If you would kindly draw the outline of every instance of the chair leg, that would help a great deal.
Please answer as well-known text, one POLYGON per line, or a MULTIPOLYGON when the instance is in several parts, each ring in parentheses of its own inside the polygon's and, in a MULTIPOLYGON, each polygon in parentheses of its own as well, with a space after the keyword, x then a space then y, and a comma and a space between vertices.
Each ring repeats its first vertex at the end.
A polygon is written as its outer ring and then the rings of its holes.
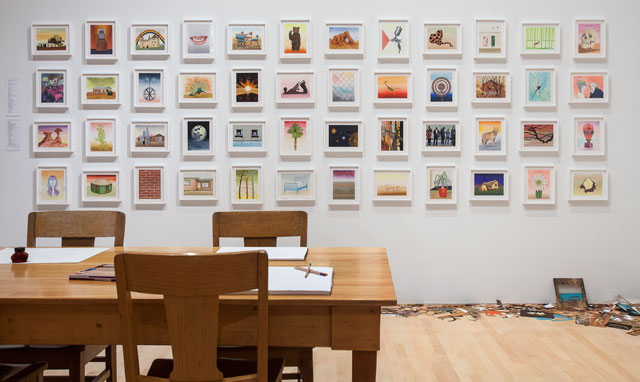
POLYGON ((303 382, 313 382, 313 348, 300 348, 300 361, 299 370, 302 377, 303 382))
POLYGON ((69 382, 85 382, 85 366, 82 354, 75 354, 69 361, 69 382))
POLYGON ((110 375, 107 379, 107 382, 117 382, 117 355, 116 351, 117 345, 109 345, 105 350, 105 369, 110 371, 110 375))

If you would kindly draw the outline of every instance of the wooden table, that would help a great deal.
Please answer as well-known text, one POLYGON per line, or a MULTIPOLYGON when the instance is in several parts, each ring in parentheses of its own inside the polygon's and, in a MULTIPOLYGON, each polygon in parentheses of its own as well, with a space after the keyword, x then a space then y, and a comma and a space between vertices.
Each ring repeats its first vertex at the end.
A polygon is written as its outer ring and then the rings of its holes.
MULTIPOLYGON (((277 261, 270 264, 283 266, 306 265, 309 261, 315 266, 330 266, 334 268, 333 289, 331 295, 281 295, 269 297, 269 345, 274 346, 297 347, 330 347, 335 350, 352 350, 353 381, 376 381, 376 356, 380 346, 380 306, 396 304, 396 297, 385 248, 310 248, 306 261, 277 261)), ((122 344, 115 283, 90 281, 67 280, 70 273, 96 265, 113 262, 114 254, 126 251, 165 253, 181 253, 186 252, 211 253, 218 249, 209 247, 116 247, 79 263, 69 264, 28 264, 0 265, 0 344, 122 344)), ((220 318, 222 345, 256 345, 255 296, 222 296, 220 318)), ((134 294, 140 344, 168 344, 168 335, 161 295, 134 294)))

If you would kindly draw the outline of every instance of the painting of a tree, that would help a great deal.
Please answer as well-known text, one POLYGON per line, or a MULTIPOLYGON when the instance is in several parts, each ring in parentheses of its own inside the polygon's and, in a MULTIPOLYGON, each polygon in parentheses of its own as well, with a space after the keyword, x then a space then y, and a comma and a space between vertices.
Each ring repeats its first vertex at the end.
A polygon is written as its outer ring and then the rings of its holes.
POLYGON ((255 190, 256 183, 258 180, 258 170, 252 169, 243 169, 241 170, 236 170, 236 184, 238 187, 238 192, 237 196, 238 200, 244 199, 247 200, 252 199, 256 199, 257 197, 255 190), (244 183, 244 198, 243 195, 243 181, 244 183))
POLYGON ((107 147, 106 136, 104 128, 102 124, 100 124, 97 128, 97 137, 94 139, 99 143, 101 150, 107 150, 107 147))
POLYGON ((287 133, 291 135, 291 136, 294 141, 294 151, 297 151, 297 139, 302 137, 304 135, 304 131, 298 123, 293 123, 287 131, 287 133))

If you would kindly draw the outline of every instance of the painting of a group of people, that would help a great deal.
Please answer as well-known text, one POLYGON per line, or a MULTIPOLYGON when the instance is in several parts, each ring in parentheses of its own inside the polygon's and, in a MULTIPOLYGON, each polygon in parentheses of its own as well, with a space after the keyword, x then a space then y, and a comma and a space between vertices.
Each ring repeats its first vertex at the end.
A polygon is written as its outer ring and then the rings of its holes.
POLYGON ((456 130, 455 125, 447 125, 433 126, 427 125, 425 130, 426 142, 426 146, 435 146, 456 147, 456 130))

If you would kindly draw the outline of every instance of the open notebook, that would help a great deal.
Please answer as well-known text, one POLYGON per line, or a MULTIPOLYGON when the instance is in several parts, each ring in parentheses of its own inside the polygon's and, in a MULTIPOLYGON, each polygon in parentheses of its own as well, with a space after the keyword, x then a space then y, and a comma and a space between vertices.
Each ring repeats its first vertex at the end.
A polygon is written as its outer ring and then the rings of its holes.
MULTIPOLYGON (((293 267, 269 266, 269 277, 268 284, 269 294, 276 295, 330 295, 332 290, 333 280, 333 267, 312 267, 313 270, 326 273, 327 277, 315 274, 311 274, 305 279, 306 272, 298 270, 293 267)), ((237 293, 240 294, 254 294, 258 291, 256 290, 237 293)))
POLYGON ((304 260, 308 251, 308 247, 222 247, 216 252, 219 253, 240 252, 254 250, 264 250, 267 252, 269 260, 290 260, 288 261, 304 260))

